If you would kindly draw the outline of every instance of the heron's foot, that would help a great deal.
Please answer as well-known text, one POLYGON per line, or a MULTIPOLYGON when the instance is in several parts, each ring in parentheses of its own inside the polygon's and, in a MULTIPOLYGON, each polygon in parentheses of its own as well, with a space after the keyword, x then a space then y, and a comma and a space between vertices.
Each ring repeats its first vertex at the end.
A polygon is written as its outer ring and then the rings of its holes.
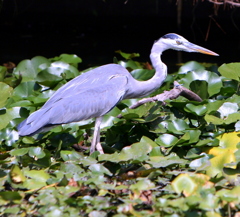
POLYGON ((96 152, 96 150, 100 152, 100 154, 104 154, 104 151, 103 150, 100 142, 99 142, 95 145, 91 145, 90 150, 90 154, 92 154, 95 150, 96 152))
POLYGON ((100 154, 104 154, 104 151, 103 150, 100 142, 98 142, 96 146, 97 151, 101 152, 100 153, 100 154))

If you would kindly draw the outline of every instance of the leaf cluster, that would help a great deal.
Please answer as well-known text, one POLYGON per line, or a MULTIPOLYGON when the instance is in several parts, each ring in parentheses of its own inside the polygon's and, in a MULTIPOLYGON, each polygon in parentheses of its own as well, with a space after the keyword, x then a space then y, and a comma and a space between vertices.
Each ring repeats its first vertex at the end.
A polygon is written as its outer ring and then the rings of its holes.
MULTIPOLYGON (((136 216, 233 216, 239 214, 240 194, 239 180, 240 168, 240 139, 239 135, 240 125, 239 101, 240 63, 225 64, 218 68, 215 64, 200 64, 196 62, 189 62, 181 66, 178 73, 174 73, 168 76, 164 84, 153 95, 171 88, 174 80, 201 96, 202 102, 189 101, 182 97, 163 103, 147 103, 133 110, 127 107, 137 100, 124 100, 104 117, 101 133, 101 141, 105 154, 94 153, 90 156, 88 150, 93 132, 94 120, 90 120, 59 126, 46 133, 30 137, 20 138, 15 127, 31 113, 40 108, 57 89, 71 79, 84 72, 79 72, 77 68, 82 59, 74 55, 63 54, 50 60, 39 56, 20 62, 10 74, 6 67, 0 66, 0 88, 1 92, 0 111, 0 216, 112 216, 117 217, 136 216), (121 113, 122 119, 115 118, 121 113)), ((137 54, 130 55, 118 51, 126 60, 117 62, 128 69, 135 78, 141 80, 148 80, 154 72, 149 64, 145 64, 132 60, 137 54)))

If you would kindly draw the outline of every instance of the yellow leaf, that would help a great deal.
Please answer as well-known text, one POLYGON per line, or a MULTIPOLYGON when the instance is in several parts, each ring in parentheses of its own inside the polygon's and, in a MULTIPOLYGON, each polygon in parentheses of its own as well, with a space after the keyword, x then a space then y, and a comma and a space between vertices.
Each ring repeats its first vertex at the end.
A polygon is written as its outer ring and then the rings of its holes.
POLYGON ((26 179, 26 178, 21 170, 18 165, 13 165, 10 172, 10 177, 12 182, 16 184, 23 183, 26 179))
POLYGON ((240 133, 238 132, 233 132, 229 133, 225 133, 217 137, 218 140, 219 138, 219 146, 221 146, 223 148, 229 148, 235 151, 236 149, 237 151, 237 145, 240 141, 240 133))
MULTIPOLYGON (((225 164, 235 163, 236 159, 234 154, 238 149, 237 150, 237 145, 240 141, 239 133, 237 132, 232 132, 230 133, 226 133, 219 136, 217 138, 219 141, 219 147, 215 147, 205 148, 204 151, 208 154, 213 156, 210 160, 211 164, 206 170, 208 175, 212 177, 216 176, 221 177, 223 172, 223 168, 225 167, 225 164)), ((236 165, 234 164, 229 168, 236 169, 236 165)))
POLYGON ((178 177, 173 180, 172 185, 173 189, 179 194, 182 193, 187 197, 193 194, 196 190, 198 186, 196 182, 191 178, 189 174, 180 174, 178 177))

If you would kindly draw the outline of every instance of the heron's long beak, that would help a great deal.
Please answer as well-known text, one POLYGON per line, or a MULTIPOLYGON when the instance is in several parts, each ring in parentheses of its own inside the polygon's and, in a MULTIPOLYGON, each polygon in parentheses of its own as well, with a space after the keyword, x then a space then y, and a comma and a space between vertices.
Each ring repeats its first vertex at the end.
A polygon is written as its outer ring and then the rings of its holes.
POLYGON ((218 56, 220 55, 212 51, 202 47, 189 42, 185 43, 184 42, 184 46, 190 51, 188 52, 199 52, 205 54, 217 56, 218 56))

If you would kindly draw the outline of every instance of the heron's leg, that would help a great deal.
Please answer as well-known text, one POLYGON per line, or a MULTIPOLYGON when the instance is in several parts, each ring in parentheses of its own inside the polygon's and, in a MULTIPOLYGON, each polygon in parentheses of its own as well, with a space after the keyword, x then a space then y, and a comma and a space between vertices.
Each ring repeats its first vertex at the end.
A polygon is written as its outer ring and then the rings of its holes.
POLYGON ((90 153, 92 153, 97 149, 100 153, 104 153, 103 152, 100 142, 100 127, 102 119, 102 116, 98 117, 97 117, 95 121, 95 125, 93 137, 90 149, 90 153))

